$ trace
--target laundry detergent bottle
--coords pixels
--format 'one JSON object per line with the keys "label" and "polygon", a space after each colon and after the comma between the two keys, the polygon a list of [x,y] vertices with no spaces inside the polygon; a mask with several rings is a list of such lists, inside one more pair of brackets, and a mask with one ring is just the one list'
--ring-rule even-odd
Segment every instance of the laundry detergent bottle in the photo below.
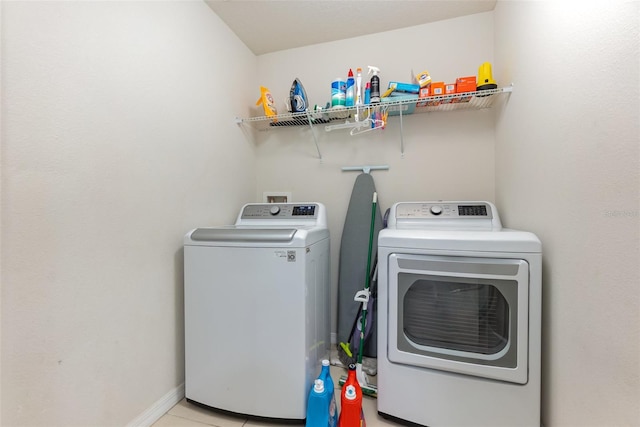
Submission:
{"label": "laundry detergent bottle", "polygon": [[330,427],[330,395],[329,390],[322,379],[319,378],[315,380],[310,392],[308,399],[306,425],[308,427]]}
{"label": "laundry detergent bottle", "polygon": [[362,391],[356,377],[356,364],[350,364],[347,378],[343,386],[341,396],[341,410],[338,423],[338,427],[366,427],[366,422],[362,406]]}
{"label": "laundry detergent bottle", "polygon": [[355,104],[355,82],[352,69],[349,69],[346,86],[346,107],[353,107]]}

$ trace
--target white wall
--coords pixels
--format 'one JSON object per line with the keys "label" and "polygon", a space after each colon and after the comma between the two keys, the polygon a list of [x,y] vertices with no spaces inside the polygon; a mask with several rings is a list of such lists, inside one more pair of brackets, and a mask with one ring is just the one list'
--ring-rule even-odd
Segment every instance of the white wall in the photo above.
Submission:
{"label": "white wall", "polygon": [[[400,118],[390,118],[387,128],[352,137],[347,129],[327,133],[323,126],[316,127],[315,132],[323,159],[319,161],[311,132],[308,128],[280,129],[257,133],[257,170],[258,182],[256,198],[261,198],[263,191],[292,191],[294,201],[322,201],[327,207],[331,236],[332,296],[336,302],[339,248],[346,211],[357,172],[341,172],[342,166],[373,165],[389,165],[389,171],[373,171],[382,213],[396,201],[446,199],[494,199],[494,115],[492,109],[483,111],[425,114],[404,117],[404,136],[405,156],[401,157]],[[340,76],[346,77],[348,70],[373,65],[381,68],[381,86],[386,88],[389,81],[410,81],[412,71],[428,70],[435,81],[455,82],[456,77],[475,75],[480,64],[486,61],[493,61],[493,13],[483,13],[389,32],[273,53],[260,56],[257,83],[268,87],[276,100],[279,111],[286,111],[284,103],[294,78],[299,78],[305,87],[311,104],[325,105],[330,99],[331,81]],[[336,330],[336,310],[333,306],[332,331]]]}
{"label": "white wall", "polygon": [[638,425],[640,418],[640,280],[639,268],[640,216],[640,133],[639,2],[537,2],[499,2],[495,10],[495,37],[497,70],[502,77],[515,83],[515,88],[507,106],[498,115],[496,151],[496,198],[504,220],[511,227],[528,229],[538,234],[543,243],[544,296],[543,319],[543,421],[546,426],[609,426]]}
{"label": "white wall", "polygon": [[84,425],[125,425],[184,380],[182,282],[182,237],[191,227],[232,222],[239,205],[252,198],[255,191],[254,150],[232,119],[248,115],[253,94],[246,85],[258,61],[203,2],[75,2],[2,2],[2,149],[1,153],[2,283],[2,425]]}

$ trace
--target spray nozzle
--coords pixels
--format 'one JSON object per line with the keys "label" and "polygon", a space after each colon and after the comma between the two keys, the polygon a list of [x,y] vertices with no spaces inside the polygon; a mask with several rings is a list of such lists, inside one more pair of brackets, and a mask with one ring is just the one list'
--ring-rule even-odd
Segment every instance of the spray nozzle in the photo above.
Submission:
{"label": "spray nozzle", "polygon": [[368,74],[372,74],[373,72],[373,75],[377,75],[380,71],[380,69],[374,66],[370,66],[369,64],[368,69]]}

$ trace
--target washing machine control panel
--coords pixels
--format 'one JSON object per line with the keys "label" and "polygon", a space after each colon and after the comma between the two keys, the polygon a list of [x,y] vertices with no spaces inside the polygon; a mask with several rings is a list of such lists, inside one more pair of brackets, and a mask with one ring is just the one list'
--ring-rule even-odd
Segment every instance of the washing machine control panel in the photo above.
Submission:
{"label": "washing machine control panel", "polygon": [[243,210],[241,215],[241,219],[313,219],[317,218],[318,210],[318,206],[315,204],[288,204],[280,203],[276,204],[270,203],[264,204],[254,204],[246,205]]}

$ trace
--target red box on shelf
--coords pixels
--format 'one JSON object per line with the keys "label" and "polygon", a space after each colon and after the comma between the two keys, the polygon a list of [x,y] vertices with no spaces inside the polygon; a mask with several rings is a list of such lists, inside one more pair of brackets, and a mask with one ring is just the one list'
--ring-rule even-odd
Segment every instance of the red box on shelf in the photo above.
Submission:
{"label": "red box on shelf", "polygon": [[468,77],[463,77],[457,78],[456,83],[456,93],[475,92],[477,87],[476,84],[476,76],[470,76]]}
{"label": "red box on shelf", "polygon": [[[456,93],[474,92],[477,90],[476,81],[476,76],[470,76],[468,77],[461,77],[456,80]],[[471,101],[472,96],[464,96],[456,99],[456,101],[462,103]]]}

